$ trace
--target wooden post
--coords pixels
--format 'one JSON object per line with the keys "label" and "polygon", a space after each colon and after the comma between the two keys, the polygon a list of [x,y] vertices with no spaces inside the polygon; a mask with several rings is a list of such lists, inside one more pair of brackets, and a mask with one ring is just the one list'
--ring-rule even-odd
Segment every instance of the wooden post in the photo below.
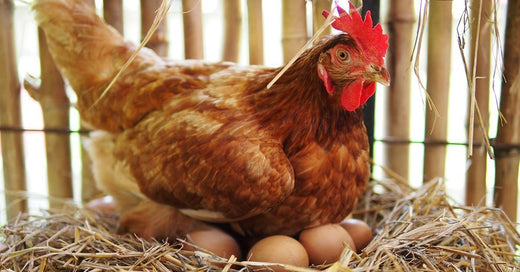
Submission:
{"label": "wooden post", "polygon": [[434,111],[427,109],[426,114],[424,155],[424,180],[428,181],[434,177],[445,177],[446,145],[440,143],[447,142],[448,107],[451,55],[452,15],[452,1],[435,0],[431,0],[429,4],[428,39],[427,90],[438,111],[439,117]]}
{"label": "wooden post", "polygon": [[[153,49],[158,55],[164,57],[168,56],[168,49],[167,26],[167,18],[163,18],[161,22],[146,45],[146,47]],[[161,5],[162,0],[141,0],[141,34],[142,40],[146,36],[149,30],[152,25],[157,14],[156,12]]]}
{"label": "wooden post", "polygon": [[[322,10],[326,10],[330,11],[331,7],[331,1],[329,0],[313,0],[312,2],[313,14],[313,33],[316,33],[319,29],[325,22],[326,18],[322,15]],[[330,34],[331,33],[331,29],[330,27],[321,33],[319,37],[322,37]]]}
{"label": "wooden post", "polygon": [[[473,0],[471,11],[471,43],[470,47],[471,51],[471,72],[476,64],[475,85],[475,96],[485,127],[482,129],[488,130],[489,113],[489,102],[491,75],[491,46],[492,10],[493,0]],[[487,158],[488,156],[483,137],[487,137],[482,132],[476,118],[474,124],[468,124],[474,126],[473,137],[475,143],[473,147],[468,147],[473,149],[472,155],[466,177],[466,194],[465,199],[467,205],[473,205],[486,206],[486,186]],[[480,23],[480,30],[476,29]],[[476,63],[473,62],[476,56]]]}
{"label": "wooden post", "polygon": [[[12,0],[0,0],[0,42],[0,74],[2,78],[0,81],[0,126],[18,128],[22,126],[21,117],[20,90],[20,84],[17,71],[15,46],[14,43],[15,39],[14,35],[13,18],[14,5]],[[18,214],[27,210],[27,203],[25,198],[20,198],[9,193],[13,191],[26,191],[26,178],[25,173],[23,141],[21,133],[16,131],[0,131],[0,137],[3,162],[4,185],[6,192],[6,214],[8,220],[15,219]]]}
{"label": "wooden post", "polygon": [[202,15],[201,0],[182,0],[183,12],[184,34],[185,58],[188,59],[202,59],[204,58],[202,26]]}
{"label": "wooden post", "polygon": [[247,4],[248,14],[248,24],[249,46],[249,63],[255,65],[262,65],[264,62],[264,57],[263,50],[264,52],[263,41],[263,23],[262,0],[248,0]]}
{"label": "wooden post", "polygon": [[388,19],[389,39],[389,58],[387,58],[387,64],[392,81],[390,86],[385,93],[387,98],[385,128],[385,137],[389,140],[385,147],[384,162],[385,166],[389,168],[407,180],[409,176],[409,144],[408,142],[410,134],[410,106],[411,78],[413,69],[411,61],[413,37],[415,33],[414,25],[415,21],[414,6],[414,0],[391,0]]}
{"label": "wooden post", "polygon": [[[40,51],[41,83],[39,86],[26,80],[25,85],[27,90],[32,97],[39,102],[41,106],[45,129],[68,131],[69,127],[69,117],[70,103],[66,94],[64,82],[49,52],[45,36],[42,30],[38,28],[39,47]],[[51,197],[56,198],[72,198],[73,194],[71,167],[70,138],[68,133],[47,132],[45,136],[47,167],[48,190]],[[50,209],[56,209],[61,207],[61,203],[50,198]]]}
{"label": "wooden post", "polygon": [[227,61],[238,62],[240,50],[240,43],[242,23],[242,13],[241,4],[240,0],[227,0],[223,2],[224,31],[223,48],[223,53],[222,60]]}
{"label": "wooden post", "polygon": [[117,30],[123,35],[124,34],[123,13],[122,0],[104,0],[103,3],[103,14],[105,21]]}
{"label": "wooden post", "polygon": [[518,187],[518,180],[520,156],[520,85],[520,19],[520,0],[509,0],[508,5],[505,39],[504,64],[501,100],[500,101],[500,109],[507,122],[506,124],[499,123],[495,146],[496,165],[495,182],[495,205],[502,208],[512,221],[516,223],[518,199],[517,195]]}
{"label": "wooden post", "polygon": [[306,2],[301,0],[283,0],[282,3],[282,37],[283,55],[284,63],[288,63],[305,44],[307,40],[306,13]]}

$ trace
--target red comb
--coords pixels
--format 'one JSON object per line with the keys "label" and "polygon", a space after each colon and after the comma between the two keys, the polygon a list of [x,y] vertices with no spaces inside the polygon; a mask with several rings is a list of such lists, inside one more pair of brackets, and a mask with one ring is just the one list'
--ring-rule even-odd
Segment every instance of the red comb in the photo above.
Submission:
{"label": "red comb", "polygon": [[[348,33],[365,52],[365,54],[371,62],[377,65],[381,66],[385,63],[383,59],[386,53],[388,46],[388,35],[384,34],[380,23],[373,27],[373,24],[370,11],[367,11],[364,22],[359,13],[351,2],[349,2],[350,11],[350,15],[338,5],[336,5],[340,17],[335,19],[331,25],[336,29]],[[329,16],[329,12],[325,10],[321,13],[327,18]]]}

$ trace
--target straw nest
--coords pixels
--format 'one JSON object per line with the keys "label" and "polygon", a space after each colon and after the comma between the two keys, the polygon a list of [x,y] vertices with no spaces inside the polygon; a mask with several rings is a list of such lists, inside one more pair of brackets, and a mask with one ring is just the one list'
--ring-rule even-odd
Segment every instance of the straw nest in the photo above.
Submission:
{"label": "straw nest", "polygon": [[[520,236],[515,226],[500,209],[481,207],[467,207],[452,204],[446,194],[443,180],[432,180],[417,190],[392,180],[372,181],[353,216],[363,219],[371,225],[375,235],[373,240],[359,255],[346,247],[339,262],[326,267],[301,268],[284,267],[289,270],[308,271],[324,270],[333,271],[493,271],[519,271],[520,261]],[[73,208],[66,212],[47,212],[42,215],[25,215],[0,229],[0,268],[9,271],[197,271],[269,271],[267,264],[223,259],[201,249],[194,251],[182,250],[186,242],[181,240],[168,243],[148,242],[130,235],[121,236],[113,234],[117,218],[105,215],[93,215],[80,208]]]}

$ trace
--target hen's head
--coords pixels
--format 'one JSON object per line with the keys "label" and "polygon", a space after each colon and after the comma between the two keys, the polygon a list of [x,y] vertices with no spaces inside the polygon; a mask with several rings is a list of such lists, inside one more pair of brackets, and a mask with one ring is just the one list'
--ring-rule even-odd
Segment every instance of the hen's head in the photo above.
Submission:
{"label": "hen's head", "polygon": [[[349,111],[354,111],[362,105],[374,94],[376,81],[388,86],[389,82],[389,74],[384,65],[384,58],[388,45],[388,36],[382,33],[382,29],[379,24],[373,27],[370,12],[367,12],[364,22],[360,15],[351,4],[351,11],[350,15],[338,6],[338,12],[340,17],[333,21],[332,26],[336,29],[347,33],[338,38],[335,43],[319,56],[317,68],[319,77],[323,80],[326,89],[329,94],[332,94],[339,89],[342,91],[341,96],[341,102],[344,108]],[[323,15],[328,18],[329,13],[324,10]]]}

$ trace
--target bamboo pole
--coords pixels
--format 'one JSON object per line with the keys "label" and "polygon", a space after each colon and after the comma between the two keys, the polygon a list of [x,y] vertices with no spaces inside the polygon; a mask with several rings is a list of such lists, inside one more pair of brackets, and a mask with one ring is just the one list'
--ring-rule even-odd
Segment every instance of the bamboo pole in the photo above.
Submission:
{"label": "bamboo pole", "polygon": [[203,47],[202,16],[202,12],[200,0],[182,0],[183,12],[184,34],[185,58],[188,59],[204,59]]}
{"label": "bamboo pole", "polygon": [[[0,42],[0,74],[2,78],[0,81],[0,126],[11,127],[21,127],[22,124],[21,119],[20,86],[15,57],[14,32],[13,21],[14,5],[12,0],[0,0]],[[0,131],[0,137],[2,154],[4,181],[4,186],[7,193],[5,197],[6,203],[6,215],[8,220],[15,219],[18,214],[27,210],[27,203],[25,198],[20,198],[15,195],[8,193],[12,191],[26,191],[26,184],[23,141],[22,136],[19,132],[11,131]]]}
{"label": "bamboo pole", "polygon": [[[164,57],[168,56],[168,51],[167,24],[167,18],[163,18],[163,19],[157,28],[146,45],[146,47],[153,49],[158,55]],[[144,39],[153,23],[157,13],[156,12],[161,5],[163,0],[141,0],[141,38]]]}
{"label": "bamboo pole", "polygon": [[223,2],[224,31],[223,48],[223,55],[222,60],[227,61],[238,62],[240,50],[240,43],[242,23],[242,15],[241,0],[227,0]]}
{"label": "bamboo pole", "polygon": [[[325,10],[330,10],[331,8],[331,1],[329,0],[313,0],[312,2],[313,16],[313,33],[316,33],[321,26],[325,23],[326,18],[322,15],[322,11]],[[329,27],[320,34],[320,38],[324,36],[329,35],[331,32],[331,28]]]}
{"label": "bamboo pole", "polygon": [[[493,0],[473,0],[471,11],[471,44],[470,48],[471,52],[471,71],[476,64],[475,93],[475,98],[479,107],[485,127],[482,129],[488,130],[489,110],[489,104],[491,68],[491,46],[492,10]],[[474,126],[473,137],[475,143],[472,148],[471,162],[466,175],[466,205],[486,206],[486,184],[487,162],[487,151],[482,137],[486,137],[479,128],[479,123],[475,120],[473,124],[468,124]]]}
{"label": "bamboo pole", "polygon": [[282,27],[283,25],[282,34],[282,42],[284,63],[288,63],[305,44],[307,40],[306,13],[306,2],[301,0],[282,0]]}
{"label": "bamboo pole", "polygon": [[123,15],[123,9],[122,0],[104,0],[103,3],[103,15],[106,22],[116,29],[119,33],[123,34],[124,32]]}
{"label": "bamboo pole", "polygon": [[385,93],[387,98],[386,103],[385,137],[391,140],[398,140],[385,145],[384,164],[389,168],[407,180],[409,176],[409,146],[407,142],[410,135],[410,102],[412,66],[411,60],[415,18],[413,0],[391,0],[388,19],[389,41],[389,58],[387,58],[387,63],[392,80],[391,85]]}
{"label": "bamboo pole", "polygon": [[[68,130],[69,126],[69,117],[70,103],[66,94],[64,82],[49,52],[45,36],[42,30],[38,29],[39,48],[40,52],[41,82],[39,86],[26,80],[25,85],[28,93],[41,104],[44,125],[45,129]],[[73,195],[71,167],[70,138],[68,134],[64,133],[46,133],[45,136],[47,167],[47,178],[49,195],[52,197],[49,201],[51,209],[61,208],[62,202],[54,201],[53,198],[72,198]]]}
{"label": "bamboo pole", "polygon": [[499,125],[495,145],[496,164],[495,183],[495,205],[502,208],[514,223],[517,217],[518,195],[517,197],[520,155],[519,151],[520,141],[520,64],[520,16],[520,0],[509,0],[508,5],[505,39],[504,64],[501,100],[500,101],[500,109],[507,123],[503,125]]}
{"label": "bamboo pole", "polygon": [[427,181],[437,177],[445,177],[446,150],[446,145],[435,143],[447,141],[448,106],[450,75],[451,53],[452,19],[452,1],[438,0],[431,0],[429,4],[428,41],[427,90],[438,111],[426,110],[425,135],[424,158],[424,180]]}
{"label": "bamboo pole", "polygon": [[255,65],[261,65],[264,63],[263,32],[263,23],[262,0],[248,0],[247,4],[248,14],[249,55],[249,63]]}

